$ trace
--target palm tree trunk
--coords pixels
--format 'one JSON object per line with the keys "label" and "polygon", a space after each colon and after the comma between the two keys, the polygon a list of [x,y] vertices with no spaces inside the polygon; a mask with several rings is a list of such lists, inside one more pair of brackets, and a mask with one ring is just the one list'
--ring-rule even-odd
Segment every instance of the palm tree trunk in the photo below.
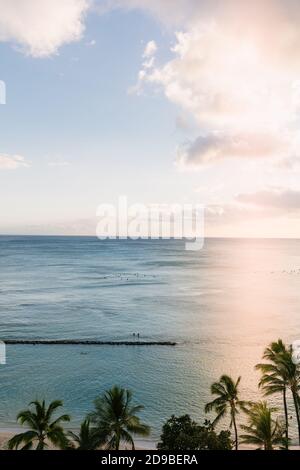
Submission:
{"label": "palm tree trunk", "polygon": [[36,450],[44,450],[44,438],[39,438],[39,440],[38,444],[36,448]]}
{"label": "palm tree trunk", "polygon": [[300,421],[299,410],[298,397],[297,392],[293,391],[292,394],[293,394],[293,398],[296,414],[297,422],[298,426],[298,430],[299,444],[300,446]]}
{"label": "palm tree trunk", "polygon": [[288,418],[287,400],[286,395],[286,387],[284,387],[283,394],[284,410],[285,416],[286,436],[286,447],[287,451],[289,447],[289,438],[288,425],[289,427]]}
{"label": "palm tree trunk", "polygon": [[235,450],[238,450],[238,434],[234,411],[232,413],[232,422],[234,427],[235,437]]}
{"label": "palm tree trunk", "polygon": [[116,449],[118,452],[120,445],[120,436],[119,431],[116,436],[116,447],[115,451]]}
{"label": "palm tree trunk", "polygon": [[264,444],[264,450],[268,451],[273,450],[273,446],[271,442],[266,441]]}

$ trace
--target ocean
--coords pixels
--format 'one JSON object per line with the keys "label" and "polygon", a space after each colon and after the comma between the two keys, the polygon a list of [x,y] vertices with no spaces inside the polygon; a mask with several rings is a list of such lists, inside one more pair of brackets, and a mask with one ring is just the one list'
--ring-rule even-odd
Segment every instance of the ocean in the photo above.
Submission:
{"label": "ocean", "polygon": [[[206,418],[203,407],[211,399],[209,385],[224,373],[237,377],[241,375],[241,398],[247,400],[259,400],[261,396],[257,388],[259,376],[253,367],[260,361],[264,348],[273,340],[281,338],[289,342],[300,338],[300,240],[238,239],[206,239],[204,249],[198,252],[185,251],[183,240],[115,240],[101,241],[91,237],[39,237],[1,236],[0,241],[0,340],[13,339],[68,339],[133,340],[133,333],[139,333],[142,341],[176,341],[177,347],[155,346],[27,346],[21,345],[7,346],[7,365],[0,365],[0,427],[16,427],[16,414],[35,398],[63,399],[65,411],[72,415],[72,426],[77,427],[85,414],[92,410],[94,398],[115,384],[132,389],[136,400],[145,406],[141,416],[152,428],[151,440],[158,440],[163,422],[170,416],[188,413],[200,422]],[[281,407],[280,396],[269,400]],[[290,400],[291,424],[296,423]]]}

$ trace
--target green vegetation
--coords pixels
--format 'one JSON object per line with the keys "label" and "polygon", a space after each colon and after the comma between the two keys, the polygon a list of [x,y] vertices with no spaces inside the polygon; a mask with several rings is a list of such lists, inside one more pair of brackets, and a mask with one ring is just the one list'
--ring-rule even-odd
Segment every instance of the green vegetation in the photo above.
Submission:
{"label": "green vegetation", "polygon": [[205,450],[232,450],[232,444],[229,431],[221,431],[218,435],[214,430],[210,422],[206,421],[204,426],[200,426],[187,415],[176,417],[174,415],[164,424],[160,441],[157,446],[159,450],[174,451]]}
{"label": "green vegetation", "polygon": [[8,448],[12,450],[31,450],[35,445],[35,450],[44,450],[51,445],[56,448],[67,450],[95,450],[101,448],[105,448],[109,450],[119,450],[121,445],[130,444],[131,449],[134,449],[134,436],[148,436],[150,432],[150,427],[141,422],[137,415],[142,410],[143,406],[133,404],[132,392],[116,386],[106,392],[95,400],[95,409],[82,423],[78,434],[71,431],[66,432],[60,423],[70,421],[70,417],[66,414],[52,420],[54,412],[64,404],[60,401],[53,401],[47,409],[45,402],[35,401],[29,404],[30,408],[19,413],[17,417],[19,423],[29,428],[26,432],[14,436],[8,443]]}
{"label": "green vegetation", "polygon": [[79,435],[71,431],[68,432],[68,435],[71,439],[71,443],[67,446],[72,449],[81,450],[95,450],[100,447],[103,441],[103,437],[99,433],[97,429],[91,427],[89,418],[86,418],[82,423],[80,428]]}
{"label": "green vegetation", "polygon": [[241,425],[242,430],[247,433],[241,435],[241,442],[247,444],[255,445],[259,449],[263,448],[265,450],[272,450],[277,446],[286,446],[286,439],[284,438],[285,430],[284,426],[279,422],[278,417],[275,421],[272,417],[273,412],[277,411],[277,409],[269,407],[266,402],[259,402],[254,404],[253,404],[248,412],[248,419],[249,425]]}
{"label": "green vegetation", "polygon": [[59,448],[66,448],[68,441],[61,423],[70,421],[70,416],[66,414],[60,416],[56,418],[53,417],[54,413],[63,405],[61,401],[57,400],[50,403],[47,408],[45,401],[34,401],[30,403],[28,409],[20,412],[17,417],[18,422],[23,425],[26,425],[29,429],[25,432],[14,436],[8,443],[8,448],[12,450],[13,449],[30,450],[36,445],[36,450],[43,450],[48,447],[48,442]]}
{"label": "green vegetation", "polygon": [[300,372],[297,366],[292,359],[292,351],[291,347],[287,348],[284,344],[280,338],[277,342],[271,343],[264,353],[263,358],[270,362],[259,364],[255,367],[262,372],[262,377],[259,386],[263,389],[265,396],[276,394],[282,394],[283,400],[283,405],[285,417],[285,423],[286,445],[288,449],[289,436],[288,429],[289,425],[288,421],[287,394],[289,390],[292,396],[294,405],[298,428],[299,444],[300,446],[300,428],[299,405]]}
{"label": "green vegetation", "polygon": [[211,387],[211,393],[217,397],[205,406],[205,412],[208,413],[214,410],[217,414],[212,426],[215,426],[228,412],[230,415],[230,428],[234,427],[235,443],[235,449],[238,450],[238,435],[236,417],[240,410],[244,410],[246,403],[239,400],[239,393],[238,388],[241,378],[240,376],[235,383],[232,378],[227,375],[223,375],[218,382],[213,383]]}
{"label": "green vegetation", "polygon": [[134,442],[133,435],[146,436],[150,434],[150,429],[147,425],[142,423],[137,415],[143,408],[143,405],[132,405],[132,395],[131,391],[124,389],[115,386],[106,392],[95,400],[95,411],[90,416],[91,420],[100,434],[104,437],[105,447],[111,450],[119,450],[121,443],[129,444],[134,451]]}
{"label": "green vegetation", "polygon": [[284,424],[272,416],[279,410],[268,406],[267,402],[252,403],[239,400],[238,388],[240,377],[236,383],[228,376],[222,376],[219,382],[212,384],[211,391],[213,395],[217,395],[216,399],[206,405],[205,412],[215,411],[217,415],[213,423],[214,425],[230,411],[230,427],[233,426],[235,431],[235,446],[237,450],[237,433],[236,416],[238,411],[242,411],[246,414],[248,425],[243,424],[239,425],[245,433],[240,436],[243,444],[254,445],[267,450],[271,450],[275,448],[289,448],[289,431],[288,398],[292,398],[298,427],[299,441],[300,445],[300,400],[299,396],[300,382],[300,375],[299,366],[293,362],[291,346],[287,347],[280,338],[277,342],[273,342],[264,350],[263,359],[268,362],[257,364],[255,368],[261,372],[261,377],[259,385],[266,397],[272,395],[282,395],[284,417]]}

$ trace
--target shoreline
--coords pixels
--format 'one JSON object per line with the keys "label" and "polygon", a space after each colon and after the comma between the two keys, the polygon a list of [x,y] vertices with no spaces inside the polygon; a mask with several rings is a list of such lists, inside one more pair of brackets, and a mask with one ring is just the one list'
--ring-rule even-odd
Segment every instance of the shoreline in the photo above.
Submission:
{"label": "shoreline", "polygon": [[[19,433],[24,432],[28,429],[24,428],[18,427],[12,427],[9,426],[5,427],[0,427],[0,451],[7,450],[7,442],[15,435]],[[151,440],[145,440],[136,439],[135,442],[136,450],[156,450],[156,442]],[[70,428],[65,430],[67,431],[69,430],[76,431],[80,429],[76,428]],[[49,445],[49,450],[54,450],[54,448]]]}

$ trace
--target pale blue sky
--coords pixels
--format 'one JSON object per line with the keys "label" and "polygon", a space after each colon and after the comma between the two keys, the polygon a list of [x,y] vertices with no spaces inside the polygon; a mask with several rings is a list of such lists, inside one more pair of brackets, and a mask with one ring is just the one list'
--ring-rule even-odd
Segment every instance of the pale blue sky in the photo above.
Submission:
{"label": "pale blue sky", "polygon": [[[297,192],[299,174],[293,165],[298,157],[294,148],[287,155],[282,153],[282,144],[265,132],[259,134],[247,121],[252,148],[244,144],[245,134],[236,124],[242,116],[230,115],[228,108],[221,124],[210,97],[212,81],[214,97],[221,92],[232,100],[232,91],[219,73],[220,61],[215,59],[223,54],[222,43],[235,44],[231,31],[223,38],[205,30],[207,37],[199,35],[205,19],[208,24],[226,21],[217,8],[212,9],[211,18],[207,19],[207,2],[175,0],[178,9],[168,15],[165,2],[157,0],[153,2],[132,0],[107,2],[114,6],[101,15],[92,9],[108,3],[97,0],[88,8],[85,0],[72,0],[74,11],[60,10],[65,2],[42,0],[45,9],[39,13],[36,0],[22,1],[26,8],[19,14],[9,8],[15,0],[0,0],[4,20],[0,20],[0,77],[7,85],[7,105],[0,105],[0,233],[43,233],[50,227],[57,233],[72,232],[69,226],[79,221],[94,219],[98,203],[116,201],[119,195],[127,195],[130,202],[160,203],[195,202],[217,206],[217,217],[212,210],[208,223],[211,234],[234,234],[269,235],[269,222],[263,223],[261,214],[254,211],[257,230],[253,230],[253,219],[241,225],[242,217],[248,218],[248,200],[238,195],[253,193],[253,201],[266,205],[266,191],[272,200],[268,209],[276,219],[275,225],[279,235],[295,236],[299,230],[298,215],[289,215],[289,230],[281,230],[282,204],[300,207],[300,197]],[[245,66],[253,65],[252,44],[242,51],[242,64],[230,62],[236,78],[236,69],[243,75]],[[49,6],[49,16],[58,14],[67,21],[48,35],[47,11]],[[143,55],[148,41],[154,41],[158,51],[146,59]],[[214,60],[199,62],[199,55],[205,39],[205,46]],[[147,68],[142,63],[155,56],[155,64]],[[30,5],[34,8],[35,16],[25,17]],[[269,119],[268,125],[273,131],[279,123]],[[76,33],[76,20],[86,28]],[[217,220],[224,211],[228,213],[228,220]],[[21,15],[21,27],[14,16]],[[245,49],[250,61],[244,63]],[[266,119],[275,114],[272,107]],[[289,14],[295,4],[290,0]],[[286,12],[279,12],[279,22]],[[238,155],[233,139],[238,141]],[[175,36],[178,31],[187,36]],[[86,7],[86,17],[81,13]],[[144,75],[138,80],[140,70]],[[248,107],[248,115],[254,111]]]}
{"label": "pale blue sky", "polygon": [[[178,180],[174,166],[174,152],[177,140],[182,140],[182,134],[176,127],[176,118],[178,111],[175,106],[151,91],[138,95],[128,93],[128,89],[135,85],[143,51],[147,42],[153,39],[160,43],[160,53],[163,59],[169,55],[170,34],[161,28],[155,20],[142,12],[115,11],[102,16],[90,15],[86,25],[85,37],[80,42],[62,47],[57,55],[47,58],[37,58],[27,57],[13,49],[10,43],[0,43],[1,67],[1,77],[7,84],[7,105],[0,107],[1,131],[1,153],[11,155],[23,155],[30,166],[1,173],[1,191],[5,196],[1,225],[14,225],[48,223],[94,216],[98,203],[115,201],[119,194],[126,194],[135,202],[152,201],[172,202],[172,198],[176,198]],[[87,45],[92,41],[96,42],[94,46]]]}

